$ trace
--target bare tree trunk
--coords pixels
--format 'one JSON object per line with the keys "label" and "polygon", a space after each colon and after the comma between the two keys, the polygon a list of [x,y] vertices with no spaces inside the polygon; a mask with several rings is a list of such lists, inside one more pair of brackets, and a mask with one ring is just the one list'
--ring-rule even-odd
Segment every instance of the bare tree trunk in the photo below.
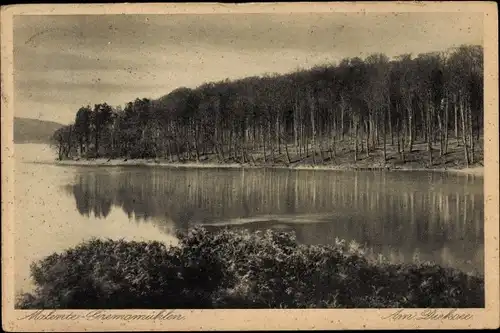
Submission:
{"label": "bare tree trunk", "polygon": [[176,149],[178,161],[182,161],[183,159],[182,160],[182,155],[180,150],[180,146],[178,140],[175,140]]}
{"label": "bare tree trunk", "polygon": [[265,136],[263,129],[262,123],[261,122],[261,126],[260,130],[262,138],[263,152],[263,154],[264,162],[267,163],[266,150],[266,148],[265,141],[266,143]]}
{"label": "bare tree trunk", "polygon": [[365,138],[364,140],[365,133],[364,129],[365,125],[365,123],[361,122],[358,123],[359,129],[358,128],[359,133],[360,143],[360,147],[359,151],[361,154],[364,150],[364,146]]}
{"label": "bare tree trunk", "polygon": [[61,138],[58,143],[59,143],[58,148],[58,159],[61,160],[63,159],[63,141]]}
{"label": "bare tree trunk", "polygon": [[241,131],[240,144],[240,151],[242,163],[246,163],[245,142],[246,144],[246,133],[245,131]]}
{"label": "bare tree trunk", "polygon": [[279,112],[280,111],[276,110],[276,115],[275,128],[276,134],[275,132],[276,142],[278,146],[278,154],[281,155],[281,144],[280,129],[279,116]]}
{"label": "bare tree trunk", "polygon": [[400,126],[399,119],[397,119],[396,122],[397,141],[397,151],[399,155],[401,153],[400,136]]}
{"label": "bare tree trunk", "polygon": [[[401,141],[402,139],[401,146],[401,154],[402,162],[405,163],[405,154],[406,138],[407,128],[406,122],[402,124],[403,127],[402,131],[403,135],[401,135]],[[400,125],[401,127],[401,124]]]}
{"label": "bare tree trunk", "polygon": [[[383,156],[384,166],[386,163],[387,159],[386,142],[386,123],[385,118],[382,122],[383,130]],[[387,108],[386,111],[387,113]]]}
{"label": "bare tree trunk", "polygon": [[303,118],[299,118],[299,125],[300,123],[298,130],[298,153],[300,161],[302,159],[303,143],[302,137],[303,129],[303,125],[301,119]]}
{"label": "bare tree trunk", "polygon": [[[214,143],[213,145],[213,149],[217,155],[220,161],[220,159],[221,159],[218,140],[218,127],[217,120],[217,116],[216,114],[216,118],[214,126],[214,130],[213,139]],[[217,113],[217,111],[215,112]]]}
{"label": "bare tree trunk", "polygon": [[173,161],[172,144],[170,139],[168,140],[167,149],[167,154],[170,162],[174,162]]}
{"label": "bare tree trunk", "polygon": [[72,143],[73,127],[72,125],[69,126],[68,143],[68,148],[66,153],[66,157],[69,158],[71,151],[72,147]]}
{"label": "bare tree trunk", "polygon": [[444,147],[443,149],[444,144],[443,137],[444,139],[443,126],[443,119],[438,111],[437,115],[438,121],[439,131],[438,136],[439,134],[439,142],[440,146],[439,155],[441,158],[444,154]]}
{"label": "bare tree trunk", "polygon": [[193,133],[194,149],[195,147],[196,158],[197,162],[200,162],[200,155],[198,142],[199,128],[199,123],[196,123],[196,127]]}
{"label": "bare tree trunk", "polygon": [[301,116],[300,123],[300,131],[299,140],[300,138],[299,147],[300,148],[299,151],[300,157],[302,160],[302,155],[305,153],[307,157],[307,154],[305,150],[305,147],[306,143],[304,139],[304,122],[302,117]]}
{"label": "bare tree trunk", "polygon": [[288,146],[288,142],[287,138],[284,139],[285,143],[284,145],[285,147],[285,151],[288,165],[292,164],[291,163],[291,159],[289,153]]}
{"label": "bare tree trunk", "polygon": [[90,144],[90,136],[86,128],[85,130],[85,137],[84,139],[85,143],[84,151],[85,151],[84,155],[88,158],[88,152]]}
{"label": "bare tree trunk", "polygon": [[333,140],[330,153],[330,159],[333,161],[335,159],[336,155],[336,138],[334,134],[333,139]]}
{"label": "bare tree trunk", "polygon": [[252,136],[253,134],[252,141],[252,147],[254,151],[257,149],[257,125],[255,120],[254,123],[252,127]]}
{"label": "bare tree trunk", "polygon": [[220,138],[219,143],[219,148],[222,160],[225,162],[224,147],[224,133],[222,131],[218,131],[222,133],[219,134]]}
{"label": "bare tree trunk", "polygon": [[[426,109],[424,104],[423,102],[420,108],[421,114],[421,120],[422,130],[424,137],[424,142],[427,143],[430,139],[428,136],[427,120],[427,116]],[[420,102],[419,104],[421,104]]]}
{"label": "bare tree trunk", "polygon": [[234,132],[233,137],[233,141],[232,139],[233,145],[233,152],[234,160],[237,161],[238,161],[238,144],[240,143],[239,140],[240,136],[239,131],[235,123],[233,123]]}
{"label": "bare tree trunk", "polygon": [[355,145],[354,158],[354,162],[357,162],[358,154],[358,133],[359,121],[356,120],[354,125],[355,129]]}
{"label": "bare tree trunk", "polygon": [[411,108],[412,107],[408,107],[408,126],[409,144],[409,151],[411,154],[413,146],[413,142],[414,138],[413,137],[413,112]]}
{"label": "bare tree trunk", "polygon": [[392,119],[391,104],[389,99],[387,103],[388,107],[388,116],[389,132],[391,140],[391,146],[395,145],[394,144],[393,126],[392,121]]}
{"label": "bare tree trunk", "polygon": [[[167,159],[168,157],[169,162],[172,162],[170,155],[170,148],[169,141],[168,139],[163,137],[162,140],[163,144],[163,159]],[[163,136],[163,134],[161,135]]]}
{"label": "bare tree trunk", "polygon": [[308,139],[304,134],[304,139],[305,153],[306,157],[307,157],[311,156],[309,154],[309,150],[310,144]]}
{"label": "bare tree trunk", "polygon": [[234,136],[233,129],[233,125],[231,122],[231,126],[229,130],[229,142],[228,148],[229,148],[228,152],[229,158],[230,160],[233,156],[233,148]]}
{"label": "bare tree trunk", "polygon": [[83,142],[83,138],[82,136],[79,140],[79,153],[80,157],[82,157],[84,153],[83,151],[84,147],[83,149],[84,144]]}
{"label": "bare tree trunk", "polygon": [[323,143],[324,145],[323,141],[324,139],[322,135],[321,137],[321,130],[318,132],[320,132],[320,136],[318,140],[319,154],[320,154],[321,162],[325,161],[324,160],[323,151]]}
{"label": "bare tree trunk", "polygon": [[448,145],[448,131],[449,111],[449,98],[446,98],[445,106],[444,113],[445,111],[444,118],[444,155],[448,154],[447,153]]}
{"label": "bare tree trunk", "polygon": [[334,117],[333,120],[333,125],[330,126],[330,135],[331,139],[330,150],[330,159],[332,162],[335,157],[336,153],[336,148],[337,124],[336,117]]}
{"label": "bare tree trunk", "polygon": [[97,128],[95,132],[96,132],[95,135],[95,157],[98,158],[99,156],[99,129]]}
{"label": "bare tree trunk", "polygon": [[298,101],[295,102],[293,117],[293,121],[294,137],[294,145],[297,152],[299,150],[298,143],[298,105]]}
{"label": "bare tree trunk", "polygon": [[315,125],[315,114],[314,116],[315,110],[314,97],[311,92],[310,97],[310,110],[311,126],[312,134],[311,141],[311,145],[313,160],[313,164],[316,164],[315,157],[316,152],[315,149],[316,130]]}
{"label": "bare tree trunk", "polygon": [[465,158],[466,166],[469,167],[469,157],[467,139],[466,120],[464,112],[463,98],[460,98],[459,107],[460,107],[460,111],[462,122],[462,140],[464,148],[464,154]]}
{"label": "bare tree trunk", "polygon": [[366,145],[366,157],[368,158],[370,156],[369,153],[369,149],[370,131],[370,121],[368,120],[369,121],[365,121]]}
{"label": "bare tree trunk", "polygon": [[458,100],[456,96],[455,95],[454,102],[454,128],[455,138],[458,145],[459,140],[458,131],[458,110],[457,106]]}
{"label": "bare tree trunk", "polygon": [[483,112],[479,113],[476,113],[476,130],[477,128],[476,135],[476,141],[479,141],[482,129],[482,122],[483,122],[482,118]]}
{"label": "bare tree trunk", "polygon": [[344,141],[344,121],[345,107],[341,107],[341,140]]}
{"label": "bare tree trunk", "polygon": [[271,162],[274,163],[275,159],[274,149],[274,145],[273,140],[271,134],[271,130],[272,126],[271,121],[272,121],[270,116],[269,115],[268,126],[268,130],[269,146],[271,153]]}
{"label": "bare tree trunk", "polygon": [[467,112],[469,127],[469,132],[470,152],[470,163],[473,164],[474,162],[474,139],[473,135],[472,118],[472,112],[471,107],[469,103],[467,103]]}
{"label": "bare tree trunk", "polygon": [[427,147],[429,155],[429,166],[433,166],[432,151],[432,126],[431,111],[432,113],[431,106],[428,105],[424,106],[426,112],[427,120],[427,127],[426,125],[427,131]]}

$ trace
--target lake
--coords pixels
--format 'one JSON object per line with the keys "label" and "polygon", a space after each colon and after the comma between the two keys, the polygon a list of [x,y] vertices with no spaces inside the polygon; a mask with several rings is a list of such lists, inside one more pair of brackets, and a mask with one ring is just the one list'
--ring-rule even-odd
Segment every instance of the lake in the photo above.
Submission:
{"label": "lake", "polygon": [[337,171],[258,169],[205,169],[137,167],[79,167],[32,163],[53,161],[54,155],[47,146],[34,144],[16,144],[15,149],[15,258],[16,291],[31,289],[29,270],[30,263],[58,251],[64,250],[92,237],[135,240],[155,240],[175,244],[175,230],[184,230],[190,226],[201,224],[211,227],[247,228],[253,230],[272,228],[295,231],[298,241],[308,244],[330,244],[337,238],[362,244],[368,251],[367,255],[376,258],[381,254],[391,262],[432,261],[444,266],[458,268],[467,272],[484,272],[484,210],[483,177],[451,173],[411,171]]}

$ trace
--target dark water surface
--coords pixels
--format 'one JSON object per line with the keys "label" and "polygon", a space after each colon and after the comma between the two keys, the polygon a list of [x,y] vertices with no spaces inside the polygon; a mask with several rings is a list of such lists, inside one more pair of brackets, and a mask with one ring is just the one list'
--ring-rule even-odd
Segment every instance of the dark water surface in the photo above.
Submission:
{"label": "dark water surface", "polygon": [[[137,167],[68,167],[33,164],[18,161],[16,165],[16,224],[23,232],[16,242],[16,273],[23,281],[27,280],[29,262],[49,254],[75,245],[80,241],[93,237],[160,240],[175,243],[174,231],[198,224],[256,229],[277,228],[295,231],[300,242],[311,244],[326,244],[335,242],[335,238],[353,240],[365,246],[370,256],[377,257],[379,253],[392,262],[432,261],[445,266],[455,267],[467,271],[483,271],[484,251],[483,231],[484,212],[483,177],[435,172],[374,172],[208,169],[176,169]],[[20,287],[25,288],[28,284],[20,283]]]}

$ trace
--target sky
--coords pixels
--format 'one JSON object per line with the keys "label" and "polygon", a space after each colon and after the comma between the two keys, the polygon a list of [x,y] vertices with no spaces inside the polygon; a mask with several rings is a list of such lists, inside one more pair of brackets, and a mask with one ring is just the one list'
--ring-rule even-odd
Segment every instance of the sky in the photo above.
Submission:
{"label": "sky", "polygon": [[240,14],[108,15],[19,15],[14,18],[14,98],[15,116],[54,121],[66,124],[73,122],[76,111],[82,106],[106,102],[114,106],[122,105],[137,98],[158,98],[181,86],[194,88],[205,82],[239,78],[270,73],[287,73],[295,70],[338,61],[345,57],[364,56],[381,51],[390,57],[407,53],[417,54],[425,52],[440,51],[463,44],[483,44],[483,13],[421,13],[321,13]]}

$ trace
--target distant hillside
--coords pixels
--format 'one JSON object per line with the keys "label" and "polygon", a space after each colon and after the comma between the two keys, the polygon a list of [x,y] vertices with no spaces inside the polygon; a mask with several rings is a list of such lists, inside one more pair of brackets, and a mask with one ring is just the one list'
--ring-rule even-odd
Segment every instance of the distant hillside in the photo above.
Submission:
{"label": "distant hillside", "polygon": [[14,143],[49,143],[50,138],[54,131],[65,125],[59,123],[34,119],[14,117]]}

